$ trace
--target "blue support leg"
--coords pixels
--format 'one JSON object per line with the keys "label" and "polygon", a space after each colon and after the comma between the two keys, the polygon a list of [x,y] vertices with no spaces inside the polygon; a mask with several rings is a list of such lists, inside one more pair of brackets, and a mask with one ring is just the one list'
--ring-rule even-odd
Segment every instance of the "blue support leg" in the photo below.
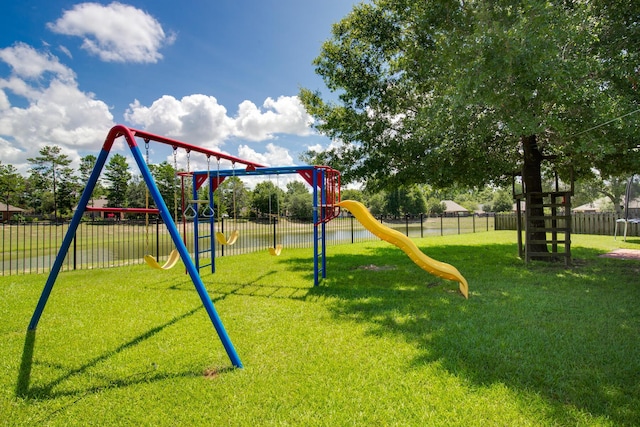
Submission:
{"label": "blue support leg", "polygon": [[193,262],[186,246],[183,241],[167,207],[153,179],[146,163],[137,145],[130,143],[132,153],[135,160],[139,167],[146,184],[160,212],[161,217],[165,223],[175,245],[180,254],[182,260],[215,329],[233,365],[238,368],[242,368],[243,366],[237,353],[214,306],[196,267]]}

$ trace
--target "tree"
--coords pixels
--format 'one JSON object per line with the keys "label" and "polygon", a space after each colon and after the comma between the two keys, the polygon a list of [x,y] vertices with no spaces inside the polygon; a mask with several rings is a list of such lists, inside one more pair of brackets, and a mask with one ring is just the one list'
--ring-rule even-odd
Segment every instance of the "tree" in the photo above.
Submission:
{"label": "tree", "polygon": [[362,190],[356,189],[350,189],[346,188],[348,189],[341,189],[341,199],[344,200],[353,200],[361,202],[364,202],[365,198],[364,194],[363,194]]}
{"label": "tree", "polygon": [[429,215],[438,216],[444,214],[446,207],[445,203],[435,198],[429,198],[427,201],[427,210]]}
{"label": "tree", "polygon": [[[177,172],[169,162],[165,161],[158,164],[149,164],[149,168],[158,189],[162,197],[170,211],[174,209],[175,198],[178,198],[178,204],[180,204],[179,197],[179,183],[176,174]],[[155,206],[155,203],[150,196],[149,201],[149,206]],[[145,195],[147,190],[145,186]],[[145,185],[143,181],[142,184]]]}
{"label": "tree", "polygon": [[[441,188],[452,185],[473,186],[505,183],[513,172],[522,171],[527,192],[542,192],[542,177],[546,159],[553,159],[564,178],[572,167],[578,177],[590,175],[594,167],[602,171],[630,172],[639,166],[638,137],[631,134],[639,115],[628,115],[637,109],[637,92],[630,89],[638,68],[609,66],[613,57],[599,41],[600,32],[612,27],[613,18],[594,10],[589,2],[570,1],[510,0],[495,2],[436,0],[374,0],[369,4],[360,4],[333,28],[332,39],[324,43],[319,57],[315,60],[316,70],[331,90],[337,92],[337,101],[324,101],[320,93],[302,89],[299,96],[310,114],[315,117],[317,130],[337,141],[337,147],[322,153],[306,153],[311,163],[329,164],[343,171],[344,181],[366,181],[368,185],[387,186],[408,183],[427,183]],[[637,13],[626,28],[616,27],[614,40],[637,28]],[[616,120],[603,126],[609,119],[626,115],[627,122]],[[627,45],[629,51],[637,52],[637,45]]]}
{"label": "tree", "polygon": [[[147,198],[147,189],[146,184],[140,175],[134,175],[128,184],[126,191],[126,202],[128,207],[145,207]],[[151,205],[152,201],[153,201],[149,195],[149,204]]]}
{"label": "tree", "polygon": [[511,194],[507,191],[502,189],[495,192],[490,207],[491,212],[511,212],[513,209],[513,202]]}
{"label": "tree", "polygon": [[252,193],[251,202],[251,206],[255,211],[258,216],[271,215],[278,215],[281,206],[281,202],[283,199],[284,192],[270,181],[263,181],[256,185]]}
{"label": "tree", "polygon": [[[88,181],[97,161],[97,157],[91,154],[81,158],[80,161],[79,172],[81,181],[85,183]],[[93,205],[93,199],[98,198],[105,194],[105,189],[99,179],[92,193],[91,200],[91,205]]]}
{"label": "tree", "polygon": [[61,147],[57,146],[46,146],[39,150],[40,156],[26,159],[32,163],[31,173],[39,175],[43,179],[40,183],[44,185],[44,189],[52,191],[53,195],[53,205],[54,219],[58,218],[57,188],[59,180],[63,177],[68,181],[71,181],[72,170],[68,167],[71,161],[67,155],[61,153]]}
{"label": "tree", "polygon": [[6,206],[7,219],[10,219],[9,208],[10,204],[14,203],[13,199],[23,191],[24,187],[24,179],[13,165],[3,165],[0,160],[0,199]]}
{"label": "tree", "polygon": [[301,220],[310,220],[313,216],[313,197],[309,190],[309,187],[305,184],[299,181],[294,181],[287,183],[285,210],[291,218]]}
{"label": "tree", "polygon": [[604,178],[597,175],[591,178],[583,180],[576,185],[576,195],[574,205],[576,206],[593,201],[598,198],[603,197],[608,198],[614,211],[615,211],[618,217],[624,216],[623,208],[624,204],[623,201],[629,176],[623,176],[619,177],[615,176]]}
{"label": "tree", "polygon": [[52,193],[48,192],[46,180],[38,173],[32,173],[25,179],[25,190],[24,192],[27,205],[35,214],[42,214],[49,211],[47,204],[48,199],[52,199],[50,205],[53,209],[53,200]]}
{"label": "tree", "polygon": [[217,191],[217,205],[221,214],[225,213],[233,218],[241,216],[246,209],[249,208],[249,200],[250,196],[242,180],[236,176],[232,176],[225,179],[219,187]]}
{"label": "tree", "polygon": [[57,208],[62,215],[71,213],[79,198],[79,194],[82,188],[78,182],[78,177],[74,175],[73,169],[69,167],[65,167],[61,169],[58,187]]}
{"label": "tree", "polygon": [[120,154],[115,154],[110,160],[106,167],[105,177],[109,184],[107,189],[108,207],[127,207],[127,191],[131,177],[128,164],[126,158]]}

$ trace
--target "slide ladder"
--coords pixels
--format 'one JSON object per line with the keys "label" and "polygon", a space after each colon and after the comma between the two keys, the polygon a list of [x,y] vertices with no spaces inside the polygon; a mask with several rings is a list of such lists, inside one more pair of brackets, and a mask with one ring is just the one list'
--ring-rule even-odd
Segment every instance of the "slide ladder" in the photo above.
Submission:
{"label": "slide ladder", "polygon": [[[194,223],[194,242],[195,264],[197,271],[210,266],[214,274],[214,265],[212,261],[203,264],[200,259],[208,257],[212,260],[213,258],[213,247],[215,243],[215,236],[213,233],[213,225],[214,217],[207,217],[209,225],[209,230],[207,234],[200,234],[200,229],[199,225],[200,221],[198,215],[193,219]],[[206,244],[207,240],[209,244]]]}
{"label": "slide ladder", "polygon": [[393,244],[405,252],[416,265],[431,274],[445,279],[459,282],[459,288],[464,297],[468,299],[468,284],[466,280],[455,267],[449,264],[432,259],[423,253],[410,238],[399,232],[383,225],[373,217],[369,211],[362,203],[351,200],[344,200],[337,204],[339,207],[348,209],[352,214],[362,225],[379,238]]}

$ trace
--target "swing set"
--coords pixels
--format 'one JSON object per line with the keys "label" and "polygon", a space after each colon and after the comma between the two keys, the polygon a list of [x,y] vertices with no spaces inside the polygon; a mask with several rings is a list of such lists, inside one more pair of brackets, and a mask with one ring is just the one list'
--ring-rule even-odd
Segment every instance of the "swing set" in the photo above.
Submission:
{"label": "swing set", "polygon": [[[293,173],[298,173],[312,186],[314,197],[314,285],[318,285],[319,275],[326,278],[325,237],[325,224],[339,214],[340,188],[340,175],[338,171],[322,166],[301,166],[278,168],[267,168],[257,163],[121,125],[116,125],[109,131],[78,204],[54,262],[27,329],[34,334],[84,213],[90,211],[145,214],[148,240],[149,232],[149,214],[159,215],[166,226],[175,247],[164,264],[160,264],[149,252],[147,243],[145,262],[154,269],[165,270],[173,267],[181,260],[221,341],[233,366],[242,368],[242,363],[215,308],[199,273],[199,263],[202,252],[198,249],[200,237],[198,233],[199,205],[207,205],[201,215],[210,223],[210,237],[216,235],[215,239],[211,238],[211,270],[215,272],[215,241],[224,240],[223,246],[234,244],[238,238],[236,229],[228,238],[215,234],[214,191],[226,177],[235,176]],[[115,141],[122,136],[125,140],[139,169],[147,188],[146,206],[142,208],[96,208],[87,206]],[[183,225],[188,219],[192,219],[194,224],[195,261],[186,246],[186,228],[182,237],[177,227],[177,195],[174,189],[174,217],[170,212],[154,180],[149,168],[149,142],[168,145],[173,148],[174,166],[177,171],[176,153],[180,148],[187,152],[187,171],[178,173],[181,183],[182,194],[181,201]],[[207,171],[190,171],[189,159],[191,152],[201,153],[207,156]],[[198,200],[198,190],[207,181],[209,185],[209,199]],[[222,171],[219,166],[221,159],[232,163],[232,171]],[[217,159],[218,168],[215,174],[211,171],[209,161],[212,156]],[[137,137],[145,141],[146,159],[138,145]],[[191,199],[185,199],[185,182],[190,187]],[[236,170],[236,164],[245,165],[244,170]],[[157,208],[150,208],[150,195]],[[234,218],[236,208],[234,199]]]}

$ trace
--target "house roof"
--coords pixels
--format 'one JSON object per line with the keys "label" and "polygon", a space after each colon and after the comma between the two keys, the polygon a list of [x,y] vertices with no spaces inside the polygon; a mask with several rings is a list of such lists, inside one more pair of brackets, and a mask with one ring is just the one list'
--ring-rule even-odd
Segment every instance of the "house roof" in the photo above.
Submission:
{"label": "house roof", "polygon": [[594,201],[587,203],[579,206],[573,209],[574,212],[596,212],[600,211],[600,205],[598,204]]}
{"label": "house roof", "polygon": [[469,212],[468,209],[467,209],[462,206],[451,200],[443,200],[442,203],[444,203],[446,207],[445,212]]}
{"label": "house roof", "polygon": [[[7,210],[10,212],[24,212],[25,210],[18,207],[13,207],[15,206],[5,204],[0,202],[0,212],[7,212]],[[8,210],[7,208],[8,206]]]}

